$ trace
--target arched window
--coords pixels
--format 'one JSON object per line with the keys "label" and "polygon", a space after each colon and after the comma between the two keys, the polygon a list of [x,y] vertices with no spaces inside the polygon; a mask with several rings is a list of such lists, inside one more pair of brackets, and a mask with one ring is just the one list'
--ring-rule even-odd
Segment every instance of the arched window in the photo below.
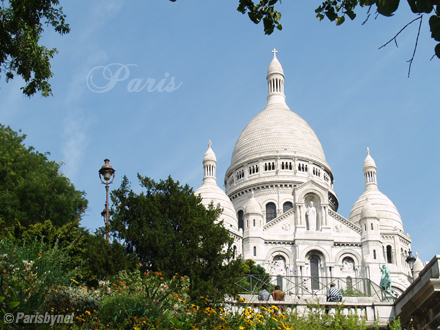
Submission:
{"label": "arched window", "polygon": [[373,250],[373,257],[376,261],[376,250]]}
{"label": "arched window", "polygon": [[292,202],[285,202],[283,205],[283,213],[288,211],[289,210],[293,208],[293,206]]}
{"label": "arched window", "polygon": [[271,202],[266,204],[266,223],[267,223],[276,218],[276,205],[273,203]]}
{"label": "arched window", "polygon": [[257,256],[257,250],[255,245],[253,248],[253,255],[256,256]]}
{"label": "arched window", "polygon": [[313,257],[310,259],[311,279],[311,289],[314,290],[319,290],[319,262],[317,258]]}
{"label": "arched window", "polygon": [[257,226],[256,225],[256,221],[257,220],[253,219],[253,227]]}
{"label": "arched window", "polygon": [[386,247],[386,251],[387,263],[392,263],[392,249],[391,245],[389,245]]}
{"label": "arched window", "polygon": [[244,229],[244,225],[243,214],[244,214],[242,210],[241,210],[237,212],[238,220],[238,227],[242,229]]}
{"label": "arched window", "polygon": [[374,228],[373,225],[373,223],[371,223],[371,230],[375,230],[372,228]]}
{"label": "arched window", "polygon": [[237,248],[234,244],[233,249],[233,259],[236,259],[237,255],[236,257]]}

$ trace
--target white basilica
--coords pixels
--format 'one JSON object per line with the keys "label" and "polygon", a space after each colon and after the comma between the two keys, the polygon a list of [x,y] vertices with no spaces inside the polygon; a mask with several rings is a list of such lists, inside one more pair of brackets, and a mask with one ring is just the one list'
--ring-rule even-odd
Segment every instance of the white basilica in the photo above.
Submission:
{"label": "white basilica", "polygon": [[274,52],[274,57],[269,66],[267,76],[268,90],[267,105],[243,130],[234,148],[230,165],[225,175],[224,183],[226,192],[216,185],[216,158],[210,143],[203,160],[204,176],[202,186],[194,192],[201,195],[204,206],[212,202],[219,204],[224,210],[221,218],[235,240],[235,255],[244,259],[252,259],[265,268],[271,275],[343,278],[368,278],[379,285],[381,278],[380,265],[387,264],[391,274],[393,290],[399,294],[410,284],[411,270],[405,261],[411,246],[409,234],[405,235],[401,218],[397,209],[388,197],[379,191],[376,173],[377,167],[368,149],[363,166],[365,191],[354,204],[348,219],[338,214],[338,198],[333,186],[333,172],[327,163],[321,143],[313,130],[304,119],[290,110],[285,101],[283,69]]}

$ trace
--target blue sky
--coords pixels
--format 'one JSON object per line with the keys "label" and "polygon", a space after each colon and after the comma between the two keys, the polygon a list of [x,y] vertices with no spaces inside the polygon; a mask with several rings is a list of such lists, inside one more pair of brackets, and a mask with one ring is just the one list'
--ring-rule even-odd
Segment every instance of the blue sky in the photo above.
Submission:
{"label": "blue sky", "polygon": [[[44,98],[38,95],[29,99],[21,94],[22,81],[16,79],[6,85],[3,75],[0,84],[0,122],[28,135],[25,144],[41,152],[51,151],[50,159],[66,162],[62,169],[78,189],[86,192],[90,204],[81,225],[92,229],[104,224],[100,214],[105,204],[105,190],[97,175],[105,157],[109,158],[117,173],[112,189],[118,187],[124,174],[128,176],[134,189],[138,190],[137,173],[159,180],[169,176],[198,189],[203,178],[202,159],[210,139],[218,160],[217,181],[222,188],[224,174],[229,165],[236,140],[249,121],[265,108],[266,100],[266,73],[275,47],[284,70],[286,103],[307,121],[319,137],[335,178],[335,187],[340,203],[339,213],[348,218],[352,206],[364,190],[362,167],[368,146],[378,167],[379,189],[392,200],[401,214],[405,231],[411,233],[413,252],[418,252],[423,262],[440,252],[439,188],[440,182],[437,166],[440,160],[437,127],[440,123],[438,94],[439,82],[433,73],[440,69],[440,60],[432,59],[435,43],[430,36],[427,16],[423,23],[417,51],[408,80],[408,61],[412,55],[418,23],[412,25],[398,37],[398,48],[392,43],[383,49],[377,50],[414,17],[405,2],[393,18],[372,15],[364,26],[367,9],[357,11],[358,17],[338,27],[327,20],[319,22],[313,13],[320,1],[284,1],[278,8],[282,13],[283,31],[276,31],[270,36],[264,35],[262,26],[253,24],[246,16],[235,11],[239,1],[209,2],[198,0],[188,2],[107,0],[87,1],[61,1],[71,27],[71,34],[60,36],[47,29],[42,43],[60,50],[51,63],[55,77],[51,80],[54,97]],[[146,87],[135,92],[136,82],[146,83],[149,78],[152,88],[164,79],[163,90],[174,78],[174,91],[149,91]],[[121,68],[121,79],[105,92],[100,93],[109,82],[104,77],[102,68],[113,63],[105,73],[116,75],[117,68]]]}

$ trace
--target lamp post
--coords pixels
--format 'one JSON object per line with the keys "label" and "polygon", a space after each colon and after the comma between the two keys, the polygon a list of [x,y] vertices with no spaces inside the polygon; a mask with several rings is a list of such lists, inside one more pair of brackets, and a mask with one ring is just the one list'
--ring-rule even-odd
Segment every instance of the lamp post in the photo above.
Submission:
{"label": "lamp post", "polygon": [[413,271],[414,264],[416,260],[416,259],[412,254],[411,250],[409,250],[408,255],[406,259],[407,264],[408,263],[411,270],[412,276],[414,276]]}
{"label": "lamp post", "polygon": [[101,180],[102,184],[105,184],[106,192],[106,206],[105,211],[106,219],[106,235],[108,243],[110,243],[109,238],[109,185],[113,182],[115,175],[115,170],[109,163],[109,159],[105,159],[104,161],[105,163],[101,168],[99,171],[99,176]]}

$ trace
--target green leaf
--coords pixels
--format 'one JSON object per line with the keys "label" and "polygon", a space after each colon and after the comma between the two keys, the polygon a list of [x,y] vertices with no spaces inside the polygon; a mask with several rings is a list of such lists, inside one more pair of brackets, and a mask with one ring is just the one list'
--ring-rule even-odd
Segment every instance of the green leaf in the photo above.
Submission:
{"label": "green leaf", "polygon": [[436,56],[440,59],[440,43],[438,43],[435,47],[435,52]]}
{"label": "green leaf", "polygon": [[374,0],[359,0],[359,3],[362,7],[374,5],[373,4],[377,2]]}
{"label": "green leaf", "polygon": [[334,21],[338,16],[335,12],[333,7],[329,7],[331,8],[326,12],[325,11],[325,15],[329,18],[330,21]]}
{"label": "green leaf", "polygon": [[416,1],[414,0],[407,0],[412,12],[415,13],[419,13],[419,10],[416,4]]}
{"label": "green leaf", "polygon": [[355,20],[353,19],[357,16],[356,15],[352,10],[348,10],[344,13],[348,15],[351,20]]}
{"label": "green leaf", "polygon": [[319,14],[316,15],[316,17],[320,20],[318,21],[322,21],[323,20],[325,16],[324,15],[319,13]]}
{"label": "green leaf", "polygon": [[377,7],[377,11],[381,14],[385,16],[392,16],[395,11],[396,11],[399,5],[400,0],[378,0],[376,3]]}
{"label": "green leaf", "polygon": [[11,302],[8,302],[7,305],[8,307],[13,308],[17,307],[20,303],[21,302],[15,301]]}
{"label": "green leaf", "polygon": [[336,25],[338,26],[342,24],[345,20],[345,17],[344,16],[340,16],[336,18]]}
{"label": "green leaf", "polygon": [[434,15],[432,15],[429,20],[430,29],[432,38],[433,38],[437,41],[440,41],[440,19],[438,16]]}
{"label": "green leaf", "polygon": [[261,15],[257,14],[259,13],[249,12],[248,15],[252,22],[255,22],[253,23],[258,24],[261,20]]}
{"label": "green leaf", "polygon": [[6,298],[4,296],[0,296],[0,302],[1,302]]}
{"label": "green leaf", "polygon": [[417,6],[420,12],[428,13],[432,12],[433,8],[433,6],[431,0],[417,0]]}

